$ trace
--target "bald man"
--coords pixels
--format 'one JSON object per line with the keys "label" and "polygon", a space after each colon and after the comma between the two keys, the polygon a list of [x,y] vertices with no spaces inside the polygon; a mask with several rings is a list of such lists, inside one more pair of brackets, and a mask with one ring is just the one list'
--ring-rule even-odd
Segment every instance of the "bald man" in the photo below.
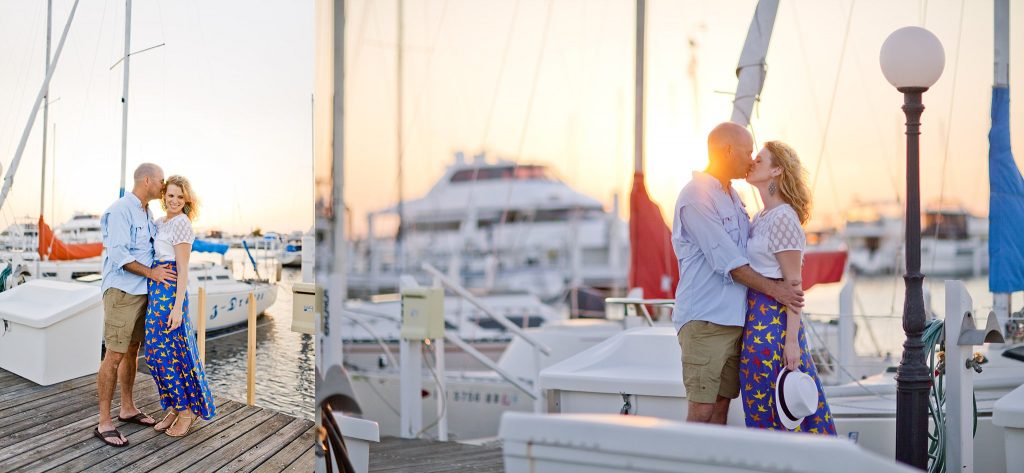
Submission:
{"label": "bald man", "polygon": [[739,396],[739,363],[747,287],[756,289],[792,307],[803,307],[803,292],[799,287],[768,279],[752,270],[746,257],[746,246],[750,229],[749,216],[730,180],[744,178],[753,162],[753,138],[745,127],[727,121],[715,127],[708,136],[708,167],[702,172],[693,172],[693,178],[680,192],[675,207],[672,235],[672,242],[679,266],[679,279],[672,318],[682,352],[683,378],[688,400],[687,422],[726,424],[730,400]]}
{"label": "bald man", "polygon": [[118,380],[121,387],[121,404],[118,418],[122,421],[148,426],[156,425],[156,421],[138,409],[134,402],[133,391],[139,349],[144,336],[144,319],[148,301],[147,278],[160,283],[175,281],[175,273],[168,267],[152,267],[154,255],[153,240],[157,230],[147,203],[161,197],[164,183],[164,175],[161,167],[145,162],[134,171],[134,188],[110,206],[102,215],[101,222],[104,249],[102,291],[104,311],[104,343],[106,351],[97,376],[99,407],[99,421],[93,435],[114,448],[128,446],[128,440],[115,428],[110,414],[114,390]]}

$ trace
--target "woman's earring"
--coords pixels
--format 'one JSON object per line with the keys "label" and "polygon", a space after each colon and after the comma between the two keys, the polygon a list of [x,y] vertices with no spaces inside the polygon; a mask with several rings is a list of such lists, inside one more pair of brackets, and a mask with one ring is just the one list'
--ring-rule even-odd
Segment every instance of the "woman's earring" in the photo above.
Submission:
{"label": "woman's earring", "polygon": [[769,183],[768,190],[770,195],[774,195],[775,194],[777,190],[777,186],[775,181],[773,180]]}

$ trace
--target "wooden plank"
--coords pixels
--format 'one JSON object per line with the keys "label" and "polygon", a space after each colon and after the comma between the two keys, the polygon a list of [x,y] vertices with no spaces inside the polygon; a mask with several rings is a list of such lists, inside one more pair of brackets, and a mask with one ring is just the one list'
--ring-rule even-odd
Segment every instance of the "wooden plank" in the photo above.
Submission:
{"label": "wooden plank", "polygon": [[290,465],[283,472],[292,473],[307,473],[315,470],[315,455],[313,447],[309,447],[306,451],[299,455],[299,457]]}
{"label": "wooden plank", "polygon": [[90,377],[84,377],[48,386],[35,385],[8,393],[8,397],[0,396],[0,409],[5,409],[25,403],[38,398],[42,398],[60,394],[78,387],[88,385],[96,386],[96,378],[92,376]]}
{"label": "wooden plank", "polygon": [[479,472],[503,472],[503,457],[500,447],[486,447],[446,442],[399,439],[392,437],[384,437],[380,443],[370,443],[370,471],[382,473],[427,473],[456,471]]}
{"label": "wooden plank", "polygon": [[222,467],[247,451],[253,446],[274,435],[291,422],[292,418],[286,414],[278,413],[242,435],[222,445],[214,451],[194,458],[200,459],[180,471],[184,473],[195,472],[219,471]]}
{"label": "wooden plank", "polygon": [[0,384],[0,397],[14,391],[17,391],[26,387],[36,386],[36,383],[20,377],[15,379],[10,379]]}
{"label": "wooden plank", "polygon": [[306,431],[310,431],[314,424],[308,420],[292,418],[288,424],[272,435],[255,445],[243,454],[239,455],[227,465],[221,467],[220,472],[248,472],[257,467],[292,442],[298,441],[299,437]]}
{"label": "wooden plank", "polygon": [[[103,444],[98,441],[90,442],[93,438],[92,429],[95,425],[95,419],[87,418],[82,420],[12,446],[5,447],[0,455],[0,471],[13,471],[31,464],[28,471],[52,471],[57,466],[88,451],[101,448]],[[117,425],[118,430],[128,438],[132,433],[142,430],[143,426],[132,424]],[[160,408],[159,401],[139,406],[144,411]],[[111,409],[111,416],[117,416],[118,406]]]}
{"label": "wooden plank", "polygon": [[187,448],[181,448],[181,444],[200,442],[229,427],[236,422],[249,416],[253,413],[246,410],[242,404],[234,401],[228,401],[235,410],[225,415],[217,415],[211,422],[199,421],[194,431],[185,437],[177,438],[164,435],[158,435],[148,440],[138,448],[131,448],[126,452],[118,452],[115,456],[84,470],[88,472],[127,471],[149,471],[147,465],[160,462],[179,454]]}
{"label": "wooden plank", "polygon": [[32,400],[23,404],[0,411],[0,428],[31,417],[59,415],[62,408],[69,407],[76,403],[86,401],[97,402],[97,392],[95,387],[82,386],[56,396]]}
{"label": "wooden plank", "polygon": [[308,447],[314,442],[314,430],[310,429],[303,433],[297,440],[290,443],[254,470],[253,473],[276,473],[282,471],[297,460],[301,456],[305,454],[313,454],[313,450]]}
{"label": "wooden plank", "polygon": [[[97,464],[104,466],[121,464],[129,458],[143,458],[150,450],[155,451],[154,444],[146,442],[164,434],[153,429],[131,424],[124,424],[117,427],[129,441],[129,446],[124,448],[109,447],[93,437],[91,428],[77,431],[76,436],[81,435],[86,437],[73,447],[63,450],[59,454],[37,459],[27,471],[40,472],[52,471],[56,469],[67,471],[79,471]],[[231,406],[231,401],[226,401],[222,405],[218,405],[216,409],[230,412],[242,406],[238,402]],[[153,406],[155,418],[160,419],[160,405],[158,400]]]}
{"label": "wooden plank", "polygon": [[186,467],[199,458],[203,458],[220,447],[265,421],[274,415],[272,411],[246,406],[235,413],[251,414],[242,420],[228,423],[223,420],[219,423],[215,421],[209,426],[226,427],[221,429],[204,429],[178,439],[170,445],[162,449],[157,453],[130,465],[121,471],[128,472],[157,472],[161,471],[176,472]]}
{"label": "wooden plank", "polygon": [[[85,419],[90,419],[95,423],[97,403],[94,397],[83,402],[75,403],[76,410],[57,417],[47,415],[40,418],[46,421],[41,423],[36,419],[29,419],[0,428],[0,448],[15,444],[78,421]],[[145,398],[146,394],[141,393],[141,397]]]}
{"label": "wooden plank", "polygon": [[12,372],[2,369],[0,369],[0,382],[17,377],[19,376],[17,375]]}

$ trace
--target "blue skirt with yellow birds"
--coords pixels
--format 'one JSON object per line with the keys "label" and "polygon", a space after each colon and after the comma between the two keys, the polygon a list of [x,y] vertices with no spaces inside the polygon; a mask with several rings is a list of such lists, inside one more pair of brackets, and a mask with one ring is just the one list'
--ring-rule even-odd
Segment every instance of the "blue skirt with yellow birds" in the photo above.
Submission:
{"label": "blue skirt with yellow birds", "polygon": [[[771,297],[751,288],[747,295],[747,311],[742,340],[743,344],[740,361],[740,382],[743,405],[747,427],[775,430],[788,430],[777,417],[775,405],[775,382],[781,370],[785,367],[784,350],[787,335],[786,329],[787,308]],[[836,435],[835,425],[814,364],[808,351],[804,330],[802,324],[798,334],[801,353],[801,360],[799,369],[813,378],[818,390],[818,405],[815,413],[806,417],[793,431],[830,435]]]}
{"label": "blue skirt with yellow birds", "polygon": [[[182,322],[176,330],[170,330],[169,316],[174,304],[177,283],[158,283],[149,279],[148,284],[149,305],[147,309],[145,327],[145,349],[147,364],[157,386],[163,409],[172,408],[177,411],[190,410],[207,421],[215,415],[215,405],[206,380],[203,367],[198,357],[198,351],[189,314],[189,302],[186,294],[183,304]],[[157,261],[153,266],[170,264],[172,271],[177,269],[174,261]]]}

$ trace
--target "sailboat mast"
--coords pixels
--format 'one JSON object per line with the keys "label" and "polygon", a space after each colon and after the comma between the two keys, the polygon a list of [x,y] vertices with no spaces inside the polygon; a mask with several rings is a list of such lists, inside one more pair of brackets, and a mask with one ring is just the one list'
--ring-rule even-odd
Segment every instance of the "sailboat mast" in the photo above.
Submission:
{"label": "sailboat mast", "polygon": [[128,98],[130,55],[130,44],[131,4],[132,0],[126,0],[125,27],[123,80],[122,105],[122,133],[121,140],[122,144],[121,148],[121,173],[119,197],[123,197],[125,193],[126,181],[126,160],[127,138]]}
{"label": "sailboat mast", "polygon": [[24,129],[14,156],[11,162],[10,167],[5,175],[2,189],[0,189],[0,207],[1,209],[13,184],[13,179],[21,160],[33,124],[35,120],[60,56],[75,13],[80,0],[75,0],[53,58],[51,65],[48,69],[46,76],[32,108],[28,121]]}
{"label": "sailboat mast", "polygon": [[779,0],[760,0],[757,5],[754,16],[751,22],[737,68],[738,83],[733,105],[731,121],[744,126],[749,125],[753,107],[756,102],[763,87],[766,71],[766,56],[779,4]]}
{"label": "sailboat mast", "polygon": [[994,83],[995,87],[1009,87],[1009,4],[1008,0],[994,0]]}
{"label": "sailboat mast", "polygon": [[[40,217],[42,217],[44,212],[44,205],[46,169],[46,156],[48,121],[48,97],[49,89],[48,83],[44,90],[43,101],[42,151],[41,179],[40,196]],[[52,0],[47,0],[47,29],[45,67],[48,73],[50,66],[52,26]]]}
{"label": "sailboat mast", "polygon": [[635,75],[635,85],[634,144],[634,173],[643,173],[644,169],[644,77],[645,19],[645,0],[637,0],[636,4]]}
{"label": "sailboat mast", "polygon": [[[1009,88],[1009,0],[994,0],[994,7],[994,88]],[[1010,293],[993,293],[993,311],[996,315],[1001,327],[1005,325],[1010,316],[1012,302]],[[992,270],[990,262],[990,273]]]}
{"label": "sailboat mast", "polygon": [[403,226],[404,214],[403,175],[403,115],[402,111],[403,107],[402,83],[403,69],[403,12],[404,0],[397,0],[397,37],[396,60],[396,136],[398,201],[397,205],[398,227],[395,240],[396,266],[399,274],[405,270],[405,260],[403,248],[404,230]]}

